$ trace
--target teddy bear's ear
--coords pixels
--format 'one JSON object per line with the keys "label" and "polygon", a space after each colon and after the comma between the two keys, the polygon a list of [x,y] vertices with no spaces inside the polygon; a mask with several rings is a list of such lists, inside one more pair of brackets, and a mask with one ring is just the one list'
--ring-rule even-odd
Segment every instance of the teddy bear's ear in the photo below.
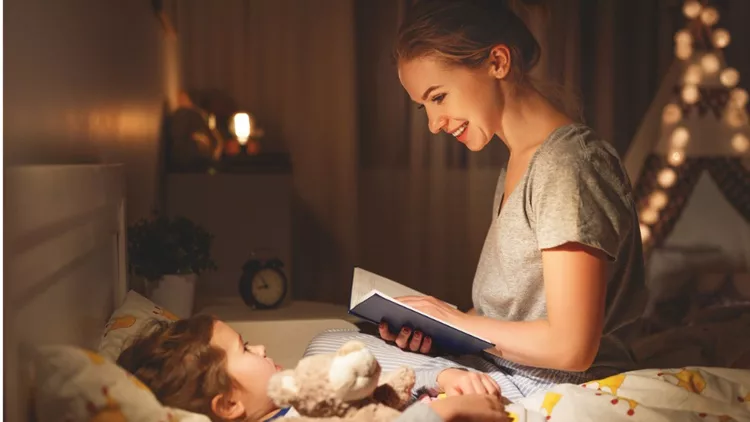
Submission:
{"label": "teddy bear's ear", "polygon": [[267,391],[268,395],[274,402],[277,406],[289,406],[291,403],[297,396],[299,389],[292,370],[286,370],[275,374],[270,378]]}

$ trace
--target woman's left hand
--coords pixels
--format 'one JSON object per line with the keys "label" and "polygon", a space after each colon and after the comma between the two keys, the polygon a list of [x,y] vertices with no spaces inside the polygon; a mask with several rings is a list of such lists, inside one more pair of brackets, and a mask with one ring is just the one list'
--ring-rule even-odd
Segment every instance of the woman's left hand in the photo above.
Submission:
{"label": "woman's left hand", "polygon": [[[403,296],[395,299],[431,316],[435,317],[452,324],[466,317],[466,314],[442,301],[430,296]],[[432,344],[431,338],[418,331],[413,332],[409,327],[401,327],[400,331],[396,334],[391,333],[388,328],[387,324],[381,323],[379,331],[382,338],[387,341],[393,341],[396,345],[402,349],[409,350],[426,354],[430,352]]]}

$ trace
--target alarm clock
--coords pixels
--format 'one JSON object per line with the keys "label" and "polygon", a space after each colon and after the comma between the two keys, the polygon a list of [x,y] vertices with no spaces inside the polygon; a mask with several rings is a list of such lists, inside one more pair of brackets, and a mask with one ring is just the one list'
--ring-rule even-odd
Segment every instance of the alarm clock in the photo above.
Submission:
{"label": "alarm clock", "polygon": [[288,281],[282,269],[284,264],[278,259],[272,259],[265,261],[254,258],[247,261],[243,266],[242,274],[239,285],[240,294],[244,302],[250,307],[256,309],[271,309],[276,308],[283,302],[288,290]]}

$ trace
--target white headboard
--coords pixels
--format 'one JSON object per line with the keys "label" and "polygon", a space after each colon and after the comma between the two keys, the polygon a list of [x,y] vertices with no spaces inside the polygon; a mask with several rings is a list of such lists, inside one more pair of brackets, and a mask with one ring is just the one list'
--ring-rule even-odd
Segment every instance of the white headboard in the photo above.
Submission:
{"label": "white headboard", "polygon": [[127,291],[124,173],[122,165],[36,165],[12,167],[5,169],[4,222],[5,263],[4,286],[4,380],[5,421],[28,421],[28,367],[23,350],[27,345],[62,343],[94,348],[105,324],[116,304],[121,304]]}

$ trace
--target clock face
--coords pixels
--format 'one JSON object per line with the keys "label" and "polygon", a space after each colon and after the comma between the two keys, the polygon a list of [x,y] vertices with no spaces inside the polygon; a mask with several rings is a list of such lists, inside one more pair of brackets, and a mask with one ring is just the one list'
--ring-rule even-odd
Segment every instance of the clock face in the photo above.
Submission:
{"label": "clock face", "polygon": [[258,304],[267,307],[271,307],[280,303],[286,292],[286,281],[283,275],[277,270],[269,268],[265,268],[258,271],[252,279],[251,288],[252,296]]}

